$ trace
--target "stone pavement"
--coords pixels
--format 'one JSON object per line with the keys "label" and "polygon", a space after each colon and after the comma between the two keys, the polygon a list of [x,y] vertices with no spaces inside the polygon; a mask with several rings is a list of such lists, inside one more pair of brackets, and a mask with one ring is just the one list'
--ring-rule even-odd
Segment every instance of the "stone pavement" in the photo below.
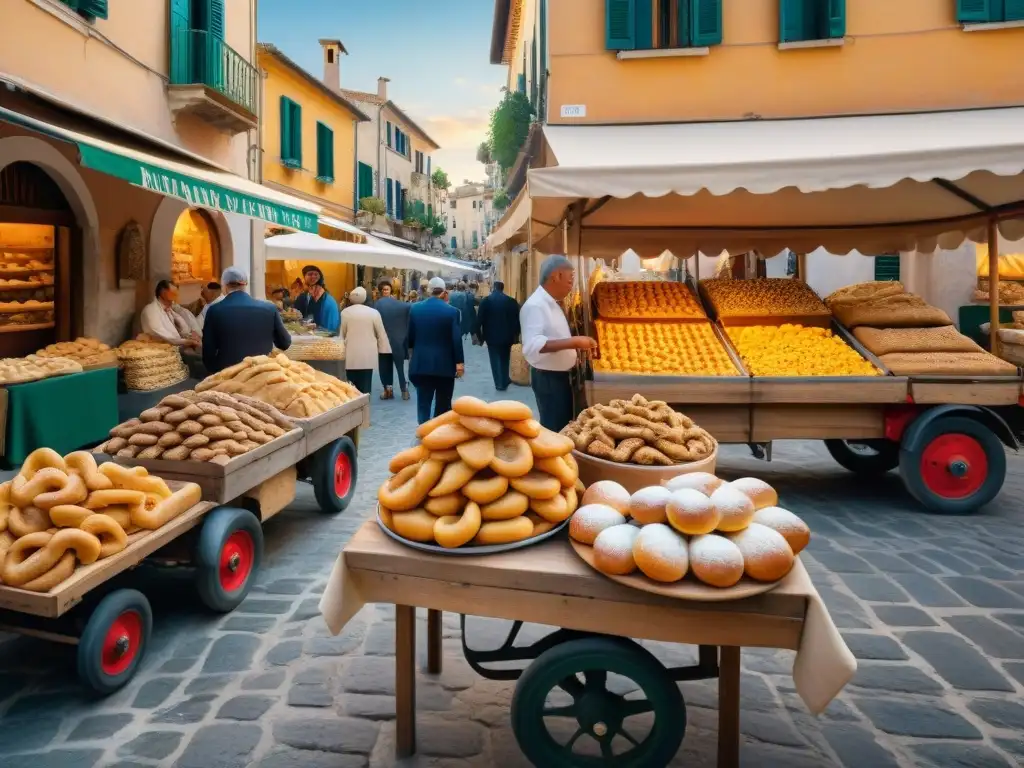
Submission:
{"label": "stone pavement", "polygon": [[[925,515],[906,497],[895,474],[868,485],[839,469],[817,443],[777,444],[773,463],[756,462],[744,448],[726,448],[719,464],[724,477],[755,473],[778,487],[785,505],[805,517],[815,534],[804,561],[861,667],[855,679],[820,719],[811,718],[793,690],[790,653],[750,650],[743,654],[743,766],[794,768],[920,766],[989,768],[1024,764],[1024,516],[1024,460],[1012,456],[1004,493],[983,513],[966,519]],[[77,687],[72,648],[0,634],[0,766],[7,768],[68,768],[158,766],[185,768],[341,768],[394,765],[393,609],[369,606],[339,637],[330,637],[317,613],[317,602],[335,555],[369,513],[389,456],[409,443],[414,421],[414,402],[373,400],[373,427],[362,436],[357,500],[347,512],[332,518],[318,512],[306,486],[291,509],[267,523],[264,568],[250,597],[231,616],[205,614],[189,595],[187,581],[164,574],[132,576],[154,600],[154,642],[140,672],[128,687],[103,701],[89,698]],[[418,680],[420,753],[410,766],[525,766],[507,722],[513,684],[487,681],[474,675],[460,656],[458,616],[445,615],[445,672]],[[714,766],[716,682],[682,683],[689,712],[686,739],[674,766]],[[455,391],[494,398],[484,351],[475,347],[468,352],[468,377]],[[468,627],[471,647],[498,647],[507,623],[474,618]],[[657,657],[677,665],[695,657],[691,648],[648,644]],[[511,395],[533,404],[530,390],[513,387]]]}

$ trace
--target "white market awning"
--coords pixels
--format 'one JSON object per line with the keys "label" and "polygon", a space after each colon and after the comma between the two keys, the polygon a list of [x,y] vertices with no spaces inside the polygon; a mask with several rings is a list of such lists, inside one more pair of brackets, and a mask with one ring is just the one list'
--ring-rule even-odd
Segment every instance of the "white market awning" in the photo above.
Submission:
{"label": "white market awning", "polygon": [[1024,107],[970,111],[789,120],[651,125],[546,126],[543,133],[557,165],[528,171],[528,194],[535,230],[558,224],[574,201],[588,200],[583,226],[583,253],[594,256],[616,256],[631,247],[647,259],[667,248],[680,255],[755,250],[771,255],[787,248],[804,253],[822,246],[834,253],[846,253],[855,248],[865,253],[957,247],[965,237],[983,240],[986,219],[999,215],[1004,236],[1014,240],[1024,236],[1024,221],[1008,219],[1024,213]]}
{"label": "white market awning", "polygon": [[519,235],[523,234],[530,217],[532,208],[532,202],[528,195],[521,192],[500,219],[491,235],[488,236],[485,242],[485,246],[490,249],[497,248]]}
{"label": "white market awning", "polygon": [[482,274],[483,271],[457,262],[393,246],[365,233],[368,241],[364,244],[330,240],[310,233],[299,232],[268,237],[264,242],[267,261],[298,260],[317,261],[356,264],[375,268],[412,269],[422,271],[454,270]]}

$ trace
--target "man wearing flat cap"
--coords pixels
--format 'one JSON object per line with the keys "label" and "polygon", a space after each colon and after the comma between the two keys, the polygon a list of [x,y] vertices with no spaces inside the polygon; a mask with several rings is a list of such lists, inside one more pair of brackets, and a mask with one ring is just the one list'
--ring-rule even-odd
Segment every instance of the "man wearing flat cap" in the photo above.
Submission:
{"label": "man wearing flat cap", "polygon": [[319,328],[329,331],[335,335],[339,332],[341,321],[338,303],[335,299],[326,289],[324,278],[318,267],[311,265],[306,265],[302,270],[306,290],[296,299],[294,307],[302,313],[304,319],[312,319]]}
{"label": "man wearing flat cap", "polygon": [[285,351],[291,345],[291,339],[274,304],[253,299],[247,292],[248,275],[242,268],[231,266],[224,271],[221,282],[224,290],[223,299],[209,306],[204,326],[203,343],[203,362],[209,373],[213,374],[238,363],[250,356],[269,355],[275,347]]}

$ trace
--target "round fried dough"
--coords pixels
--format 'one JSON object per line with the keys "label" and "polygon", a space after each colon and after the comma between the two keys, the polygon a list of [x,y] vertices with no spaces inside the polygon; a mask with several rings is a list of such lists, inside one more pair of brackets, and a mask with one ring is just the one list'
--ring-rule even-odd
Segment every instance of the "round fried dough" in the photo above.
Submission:
{"label": "round fried dough", "polygon": [[457,453],[463,462],[475,470],[479,470],[489,466],[494,457],[494,440],[490,437],[479,437],[460,444],[456,448]]}
{"label": "round fried dough", "polygon": [[502,497],[507,491],[509,487],[509,479],[500,475],[494,475],[490,477],[476,477],[463,487],[462,492],[466,497],[480,504],[488,504]]}
{"label": "round fried dough", "polygon": [[570,516],[568,501],[563,494],[558,494],[551,499],[531,499],[530,505],[530,509],[548,522],[556,524],[562,522]]}
{"label": "round fried dough", "polygon": [[510,490],[500,498],[490,503],[481,506],[482,519],[486,521],[505,520],[523,515],[529,507],[530,499],[523,493],[514,490]]}
{"label": "round fried dough", "polygon": [[557,477],[534,470],[520,477],[510,478],[510,486],[533,499],[550,499],[559,496],[562,486]]}
{"label": "round fried dough", "polygon": [[428,495],[433,498],[444,496],[456,492],[472,479],[476,470],[463,461],[457,461],[446,465],[436,485],[429,491]]}
{"label": "round fried dough", "polygon": [[534,469],[545,473],[557,478],[563,487],[570,488],[574,486],[578,477],[578,471],[566,461],[566,457],[560,456],[548,458],[535,458],[534,463]]}
{"label": "round fried dough", "polygon": [[493,438],[499,436],[504,430],[504,425],[501,421],[489,418],[476,416],[463,416],[459,416],[459,423],[466,428],[478,435]]}
{"label": "round fried dough", "polygon": [[382,505],[395,512],[402,512],[414,509],[426,498],[429,491],[434,488],[440,478],[445,466],[442,462],[428,460],[417,466],[417,470],[414,475],[393,489],[387,481],[381,486],[378,492],[378,500]]}
{"label": "round fried dough", "polygon": [[389,464],[389,472],[396,473],[408,466],[427,459],[430,455],[430,451],[422,445],[417,445],[400,452],[393,457]]}
{"label": "round fried dough", "polygon": [[506,428],[529,439],[535,438],[540,434],[542,427],[540,423],[531,417],[527,419],[516,421],[508,421],[504,423]]}
{"label": "round fried dough", "polygon": [[532,452],[536,458],[549,458],[562,456],[570,453],[575,446],[572,439],[544,428],[537,437],[528,441]]}
{"label": "round fried dough", "polygon": [[490,463],[490,467],[497,473],[510,478],[523,476],[531,470],[533,466],[534,456],[526,439],[517,434],[507,431],[494,441],[494,457]]}
{"label": "round fried dough", "polygon": [[459,415],[453,411],[448,411],[418,426],[415,433],[417,437],[422,438],[441,426],[458,422]]}
{"label": "round fried dough", "polygon": [[477,437],[473,432],[458,424],[453,423],[443,425],[432,431],[423,438],[423,445],[431,451],[441,451],[451,449],[462,443]]}
{"label": "round fried dough", "polygon": [[463,509],[467,503],[467,498],[457,491],[446,495],[432,498],[428,498],[424,505],[424,509],[437,517],[441,517],[459,514]]}

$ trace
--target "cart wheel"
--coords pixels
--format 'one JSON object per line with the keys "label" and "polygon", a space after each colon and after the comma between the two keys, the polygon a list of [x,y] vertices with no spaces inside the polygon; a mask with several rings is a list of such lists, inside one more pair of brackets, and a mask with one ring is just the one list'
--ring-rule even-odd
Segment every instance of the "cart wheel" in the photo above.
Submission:
{"label": "cart wheel", "polygon": [[959,416],[938,419],[925,427],[921,436],[920,449],[912,452],[901,448],[899,462],[901,478],[910,494],[927,508],[940,514],[961,514],[973,512],[994,499],[1001,489],[1005,479],[1006,461],[1004,446],[997,436],[986,426],[972,419]]}
{"label": "cart wheel", "polygon": [[824,441],[827,450],[840,466],[856,474],[867,475],[883,474],[899,466],[899,444],[883,439],[870,439],[861,441],[829,440]]}
{"label": "cart wheel", "polygon": [[[685,704],[676,683],[669,678],[664,667],[652,654],[631,640],[609,637],[591,637],[565,642],[542,653],[519,678],[511,704],[511,725],[520,748],[534,766],[568,768],[576,766],[642,766],[646,768],[662,768],[672,762],[683,740],[686,724]],[[607,689],[609,672],[632,680],[644,696],[638,699],[634,693],[624,696]],[[560,700],[552,704],[548,700],[552,693]],[[557,740],[551,729],[553,725],[557,734],[567,737]]]}
{"label": "cart wheel", "polygon": [[357,454],[356,446],[348,436],[344,436],[318,450],[314,456],[312,471],[313,486],[316,500],[322,511],[329,514],[335,514],[347,508],[354,495],[358,475]]}
{"label": "cart wheel", "polygon": [[105,596],[98,604],[86,623],[77,648],[77,672],[83,685],[102,695],[110,694],[124,686],[134,675],[145,653],[152,629],[152,611],[147,598],[137,590],[120,589]]}
{"label": "cart wheel", "polygon": [[209,514],[203,523],[195,553],[196,583],[200,599],[206,606],[215,611],[225,613],[232,611],[245,597],[251,587],[254,573],[258,570],[263,554],[263,536],[260,522],[252,512],[243,509],[222,507]]}

